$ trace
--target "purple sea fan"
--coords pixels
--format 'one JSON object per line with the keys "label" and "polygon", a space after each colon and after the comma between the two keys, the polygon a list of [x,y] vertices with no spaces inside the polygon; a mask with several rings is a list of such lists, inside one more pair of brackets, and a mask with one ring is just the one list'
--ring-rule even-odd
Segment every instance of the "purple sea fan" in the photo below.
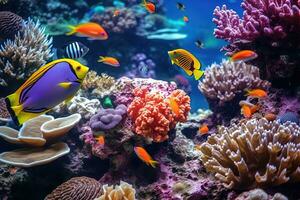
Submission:
{"label": "purple sea fan", "polygon": [[106,131],[114,128],[118,125],[119,125],[123,118],[123,114],[124,116],[127,112],[127,107],[124,105],[119,105],[114,109],[102,109],[95,115],[90,119],[90,126],[93,131]]}

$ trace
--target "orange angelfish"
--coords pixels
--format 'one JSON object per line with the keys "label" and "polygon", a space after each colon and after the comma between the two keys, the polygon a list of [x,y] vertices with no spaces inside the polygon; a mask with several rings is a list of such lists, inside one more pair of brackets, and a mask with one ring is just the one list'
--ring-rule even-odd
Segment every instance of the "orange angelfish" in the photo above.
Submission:
{"label": "orange angelfish", "polygon": [[111,57],[108,57],[100,56],[100,59],[97,61],[111,66],[117,67],[121,66],[120,65],[119,61],[115,58]]}
{"label": "orange angelfish", "polygon": [[179,116],[180,114],[180,109],[178,104],[174,97],[170,97],[169,100],[169,104],[172,111],[176,116]]}
{"label": "orange angelfish", "polygon": [[96,140],[98,144],[103,145],[105,144],[105,139],[103,135],[100,135],[96,137],[95,140]]}
{"label": "orange angelfish", "polygon": [[148,165],[151,165],[154,169],[158,163],[158,162],[152,159],[152,158],[143,147],[134,147],[134,150],[137,156],[144,162]]}
{"label": "orange angelfish", "polygon": [[247,92],[245,96],[248,96],[256,98],[263,98],[267,97],[267,92],[265,90],[259,89],[255,89],[251,90],[247,90],[246,92]]}
{"label": "orange angelfish", "polygon": [[152,14],[155,13],[156,8],[155,4],[151,2],[147,2],[146,0],[143,0],[142,6],[145,7],[145,8],[148,12]]}
{"label": "orange angelfish", "polygon": [[258,55],[253,51],[249,50],[243,50],[241,51],[240,51],[232,55],[230,59],[233,62],[239,62],[241,61],[246,62],[254,59],[257,58]]}
{"label": "orange angelfish", "polygon": [[184,16],[183,19],[183,21],[187,23],[188,21],[189,23],[189,18],[186,16]]}
{"label": "orange angelfish", "polygon": [[104,28],[99,25],[99,24],[91,22],[87,22],[89,23],[85,23],[74,26],[69,25],[68,27],[71,31],[67,33],[67,35],[71,35],[75,34],[81,37],[86,37],[90,39],[91,40],[104,40],[108,39],[108,35]]}
{"label": "orange angelfish", "polygon": [[242,113],[244,117],[248,119],[252,116],[252,114],[251,109],[249,105],[243,105],[241,109],[241,115]]}
{"label": "orange angelfish", "polygon": [[208,133],[209,131],[208,125],[207,124],[203,124],[203,125],[199,127],[199,133],[202,135],[204,135]]}

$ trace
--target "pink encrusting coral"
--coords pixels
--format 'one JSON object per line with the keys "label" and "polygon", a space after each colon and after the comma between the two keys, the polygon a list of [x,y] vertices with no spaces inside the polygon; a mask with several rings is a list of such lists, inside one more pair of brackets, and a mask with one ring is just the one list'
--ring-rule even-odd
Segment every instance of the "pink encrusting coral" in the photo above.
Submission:
{"label": "pink encrusting coral", "polygon": [[[134,126],[134,130],[138,135],[142,135],[147,138],[151,138],[155,142],[162,142],[168,139],[168,133],[170,129],[175,127],[176,123],[186,121],[188,113],[190,110],[190,98],[186,95],[184,91],[180,90],[175,90],[166,98],[158,91],[154,91],[150,92],[148,88],[149,87],[135,88],[133,92],[135,97],[131,103],[128,108],[128,116],[132,119]],[[171,97],[174,98],[179,107],[179,115],[174,114],[167,99]]]}

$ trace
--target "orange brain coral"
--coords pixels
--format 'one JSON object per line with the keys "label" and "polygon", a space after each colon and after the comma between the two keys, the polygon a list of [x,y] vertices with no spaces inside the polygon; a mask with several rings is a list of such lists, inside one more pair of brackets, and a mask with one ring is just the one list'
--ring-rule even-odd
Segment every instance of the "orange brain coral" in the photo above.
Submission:
{"label": "orange brain coral", "polygon": [[162,142],[168,139],[168,134],[169,130],[175,126],[178,121],[182,122],[186,120],[187,115],[190,109],[190,99],[183,91],[179,90],[174,90],[171,94],[176,100],[179,106],[180,110],[180,116],[175,116],[171,110],[168,100],[157,91],[155,92],[150,92],[146,86],[142,88],[136,88],[134,91],[135,98],[129,106],[128,109],[128,113],[129,117],[133,120],[134,126],[134,130],[137,134],[142,135],[146,137],[152,138],[156,142]]}

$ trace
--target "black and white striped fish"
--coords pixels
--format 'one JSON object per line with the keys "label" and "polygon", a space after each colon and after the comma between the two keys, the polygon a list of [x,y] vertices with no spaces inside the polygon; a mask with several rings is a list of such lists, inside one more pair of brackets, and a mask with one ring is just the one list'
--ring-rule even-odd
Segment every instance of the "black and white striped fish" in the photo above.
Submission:
{"label": "black and white striped fish", "polygon": [[73,59],[77,59],[82,57],[86,55],[88,53],[89,49],[88,47],[87,47],[83,44],[79,42],[75,42],[71,43],[66,46],[65,45],[64,52],[64,57]]}

